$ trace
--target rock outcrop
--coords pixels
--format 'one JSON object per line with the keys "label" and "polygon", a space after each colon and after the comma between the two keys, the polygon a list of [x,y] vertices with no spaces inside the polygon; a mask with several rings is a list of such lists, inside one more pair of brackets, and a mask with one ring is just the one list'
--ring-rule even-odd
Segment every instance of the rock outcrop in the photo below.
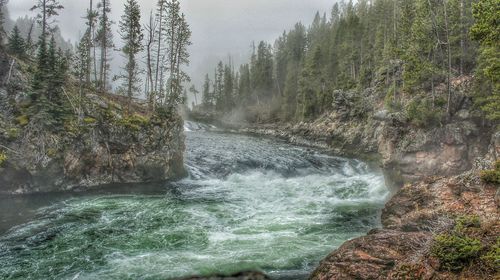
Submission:
{"label": "rock outcrop", "polygon": [[[75,88],[64,91],[62,103],[55,113],[38,104],[29,95],[30,90],[21,67],[17,67],[13,61],[0,52],[0,65],[13,65],[11,71],[0,73],[0,194],[25,194],[41,192],[54,192],[72,190],[85,190],[90,188],[113,183],[159,182],[180,177],[185,175],[183,163],[184,142],[183,119],[175,112],[160,110],[152,115],[147,109],[147,105],[136,99],[130,105],[124,97],[106,94],[97,95],[89,92],[81,96]],[[59,114],[56,118],[52,114]]]}
{"label": "rock outcrop", "polygon": [[374,95],[369,88],[363,92],[364,103],[356,105],[347,101],[353,93],[336,94],[342,101],[336,103],[336,110],[325,114],[314,121],[291,124],[254,124],[240,129],[238,131],[282,138],[290,142],[302,145],[308,145],[331,150],[335,154],[358,157],[379,162],[390,180],[395,185],[400,186],[405,183],[418,181],[430,176],[450,176],[457,175],[470,169],[475,159],[484,156],[487,152],[492,130],[491,126],[483,125],[482,121],[471,116],[472,107],[470,103],[464,102],[463,107],[453,118],[442,124],[436,124],[425,127],[412,126],[402,113],[390,113],[386,110],[381,109],[383,105],[379,106],[380,101],[375,100]]}
{"label": "rock outcrop", "polygon": [[480,217],[481,227],[475,231],[484,248],[495,246],[500,230],[500,201],[495,197],[499,186],[483,182],[479,177],[479,170],[491,164],[491,160],[500,160],[498,151],[500,147],[495,133],[487,156],[490,160],[478,161],[472,170],[456,176],[444,177],[430,177],[420,182],[406,185],[398,191],[386,205],[382,213],[383,229],[373,230],[365,236],[347,242],[322,261],[320,265],[311,275],[312,280],[340,279],[458,279],[495,279],[500,276],[498,268],[487,269],[479,263],[472,263],[457,271],[446,271],[438,258],[434,257],[431,252],[434,245],[436,234],[449,232],[454,218],[466,216]]}

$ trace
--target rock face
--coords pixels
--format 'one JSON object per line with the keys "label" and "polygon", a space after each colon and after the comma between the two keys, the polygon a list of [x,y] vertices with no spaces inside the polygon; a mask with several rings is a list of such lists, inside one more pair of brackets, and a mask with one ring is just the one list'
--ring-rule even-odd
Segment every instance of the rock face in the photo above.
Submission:
{"label": "rock face", "polygon": [[[314,121],[294,124],[262,124],[252,125],[239,130],[243,132],[279,137],[293,143],[318,147],[332,150],[336,154],[359,157],[380,162],[389,179],[396,185],[400,186],[405,183],[418,181],[430,176],[450,176],[457,175],[470,169],[475,158],[482,157],[487,153],[489,141],[491,137],[491,127],[483,127],[482,123],[471,117],[462,118],[462,114],[456,114],[450,121],[443,125],[438,125],[428,128],[421,128],[410,125],[401,113],[390,113],[386,110],[376,110],[377,106],[371,106],[367,104],[378,104],[370,90],[366,90],[363,94],[366,105],[361,105],[361,109],[352,108],[352,103],[347,101],[352,93],[337,94],[342,101],[336,102],[337,110],[326,114]],[[466,109],[461,110],[468,112],[470,104],[464,102]]]}
{"label": "rock face", "polygon": [[482,266],[472,265],[466,269],[458,272],[449,272],[441,269],[440,261],[431,255],[431,249],[434,243],[434,234],[447,230],[453,222],[451,218],[466,215],[474,215],[479,217],[485,226],[480,229],[479,236],[484,239],[495,241],[500,231],[500,202],[494,198],[499,186],[484,183],[479,179],[478,174],[483,164],[491,164],[491,160],[498,160],[498,143],[495,135],[490,148],[490,152],[486,158],[491,158],[484,163],[480,162],[470,171],[457,176],[445,177],[430,177],[420,182],[406,185],[398,191],[386,205],[382,212],[383,229],[373,230],[367,235],[347,242],[322,261],[319,266],[312,274],[310,279],[318,280],[335,279],[438,279],[494,279],[499,276],[493,271],[486,271]]}
{"label": "rock face", "polygon": [[[37,131],[10,144],[11,149],[7,160],[0,169],[0,194],[19,194],[73,190],[81,190],[112,183],[125,183],[158,182],[181,177],[185,174],[183,163],[184,139],[182,118],[174,116],[168,120],[158,120],[152,119],[140,124],[136,127],[118,122],[104,122],[88,123],[78,127],[78,133],[74,135],[66,134],[61,135]],[[44,149],[48,142],[51,147]]]}

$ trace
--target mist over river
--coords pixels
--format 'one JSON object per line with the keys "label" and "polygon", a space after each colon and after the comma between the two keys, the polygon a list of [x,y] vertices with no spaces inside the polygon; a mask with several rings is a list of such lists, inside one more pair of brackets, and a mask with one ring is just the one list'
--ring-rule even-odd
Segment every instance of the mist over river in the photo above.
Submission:
{"label": "mist over river", "polygon": [[197,274],[230,273],[245,270],[261,270],[276,279],[305,279],[321,259],[348,239],[363,235],[372,228],[379,226],[379,212],[388,196],[382,174],[361,161],[330,156],[318,150],[290,145],[279,140],[217,131],[208,126],[186,122],[186,149],[185,162],[189,177],[175,183],[117,186],[109,189],[82,194],[44,195],[17,197],[0,197],[0,279],[169,279]]}

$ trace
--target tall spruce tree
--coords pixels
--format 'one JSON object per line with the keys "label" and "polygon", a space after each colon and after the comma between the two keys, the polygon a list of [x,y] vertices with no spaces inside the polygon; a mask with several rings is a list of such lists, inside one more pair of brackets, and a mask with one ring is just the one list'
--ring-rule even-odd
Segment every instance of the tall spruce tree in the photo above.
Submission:
{"label": "tall spruce tree", "polygon": [[0,47],[2,46],[5,38],[6,33],[4,27],[5,19],[4,10],[8,1],[9,0],[0,0]]}
{"label": "tall spruce tree", "polygon": [[126,0],[124,13],[119,24],[120,30],[120,34],[124,44],[121,50],[127,59],[127,63],[124,69],[126,74],[122,75],[124,81],[124,85],[128,98],[128,102],[129,108],[133,96],[140,90],[139,85],[139,67],[137,61],[137,54],[142,51],[143,47],[142,41],[143,37],[142,27],[140,22],[141,14],[140,8],[137,0]]}
{"label": "tall spruce tree", "polygon": [[100,59],[99,74],[98,87],[101,92],[105,92],[107,89],[108,76],[110,68],[110,50],[114,47],[113,40],[113,36],[112,32],[111,27],[113,23],[110,18],[111,8],[109,0],[100,0],[97,7],[99,10],[99,19],[98,28],[96,36],[96,43],[100,49]]}
{"label": "tall spruce tree", "polygon": [[167,65],[169,73],[169,76],[167,84],[167,98],[165,101],[166,106],[174,107],[181,102],[181,95],[184,89],[183,84],[190,81],[190,78],[182,68],[185,65],[189,64],[189,53],[187,49],[190,44],[191,46],[191,31],[185,17],[185,15],[180,12],[180,3],[176,0],[172,0],[167,3],[166,27],[165,32],[165,42],[167,47],[166,51]]}
{"label": "tall spruce tree", "polygon": [[47,35],[54,30],[53,22],[54,23],[53,17],[59,15],[59,11],[63,9],[63,5],[60,4],[58,0],[36,0],[36,4],[29,10],[33,11],[37,10],[38,14],[36,15],[37,23],[41,26],[42,32],[42,36],[49,36]]}
{"label": "tall spruce tree", "polygon": [[21,36],[19,29],[17,25],[15,25],[12,31],[8,41],[8,49],[11,54],[19,58],[24,58],[26,55],[26,45],[24,40]]}
{"label": "tall spruce tree", "polygon": [[[57,0],[37,0],[37,3],[31,9],[32,11],[37,10],[38,12],[37,17],[37,22],[40,26],[42,31],[38,43],[38,48],[36,58],[36,69],[34,74],[32,87],[35,91],[35,93],[44,95],[50,102],[53,96],[50,86],[52,76],[51,69],[51,61],[50,61],[47,43],[49,34],[56,28],[53,25],[54,21],[53,17],[58,15],[60,10],[64,8]],[[53,47],[55,48],[55,42]]]}
{"label": "tall spruce tree", "polygon": [[205,108],[210,108],[213,104],[213,98],[212,93],[210,90],[210,86],[211,82],[208,74],[206,74],[205,79],[203,86],[202,99],[202,103]]}
{"label": "tall spruce tree", "polygon": [[476,70],[476,82],[477,102],[486,114],[487,118],[496,121],[500,120],[500,26],[497,21],[500,17],[500,4],[494,0],[485,0],[474,4],[473,13],[476,22],[472,28],[471,33],[472,37],[480,43],[480,53],[478,57],[478,66]]}

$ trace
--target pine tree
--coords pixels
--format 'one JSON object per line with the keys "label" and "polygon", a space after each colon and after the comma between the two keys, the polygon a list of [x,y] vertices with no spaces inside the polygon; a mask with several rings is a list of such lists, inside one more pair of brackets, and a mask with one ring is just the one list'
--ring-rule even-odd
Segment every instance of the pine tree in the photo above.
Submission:
{"label": "pine tree", "polygon": [[3,10],[8,2],[8,0],[0,0],[0,48],[3,44],[6,33],[4,28],[4,24],[5,20]]}
{"label": "pine tree", "polygon": [[101,0],[98,5],[99,13],[99,24],[96,37],[96,43],[100,49],[100,59],[99,74],[98,87],[101,92],[105,92],[107,89],[108,75],[110,68],[109,62],[110,60],[110,49],[114,47],[111,27],[113,23],[108,16],[111,12],[110,1],[108,0]]}
{"label": "pine tree", "polygon": [[215,105],[217,110],[219,111],[223,111],[224,109],[224,66],[222,62],[223,61],[220,61],[215,71],[214,90]]}
{"label": "pine tree", "polygon": [[[36,69],[34,74],[32,87],[37,95],[43,95],[48,101],[52,101],[53,94],[50,86],[52,75],[51,71],[54,63],[55,41],[51,39],[52,48],[49,54],[49,46],[47,46],[47,39],[49,35],[55,28],[51,26],[53,22],[52,18],[58,15],[59,10],[63,9],[63,6],[56,0],[37,0],[37,4],[32,7],[31,10],[38,10],[37,19],[38,24],[41,26],[42,31],[38,43],[38,49],[36,59]],[[52,59],[49,55],[53,55]]]}
{"label": "pine tree", "polygon": [[210,90],[210,84],[211,82],[208,74],[206,74],[205,79],[203,86],[203,90],[202,95],[203,93],[202,99],[203,99],[202,103],[204,107],[208,108],[212,106],[213,106],[213,98],[212,94]]}
{"label": "pine tree", "polygon": [[500,16],[500,4],[494,0],[484,0],[473,5],[473,12],[476,22],[472,28],[471,33],[472,37],[480,43],[480,53],[478,59],[478,66],[476,72],[476,85],[477,97],[476,103],[480,105],[488,118],[496,121],[500,120],[500,47],[498,43],[500,40],[500,27],[498,23]]}
{"label": "pine tree", "polygon": [[148,105],[151,112],[155,111],[156,101],[156,96],[154,80],[153,74],[154,75],[153,49],[156,38],[156,32],[158,28],[156,24],[156,20],[153,15],[153,11],[150,11],[149,22],[146,24],[145,29],[147,36],[146,45],[145,43],[146,53],[146,95],[148,99]]}
{"label": "pine tree", "polygon": [[234,104],[233,95],[234,85],[234,81],[231,67],[227,64],[224,68],[223,79],[223,101],[224,99],[223,106],[223,110],[225,111],[229,111],[233,108]]}
{"label": "pine tree", "polygon": [[26,47],[24,39],[21,36],[19,29],[17,25],[15,25],[13,29],[9,38],[8,45],[8,49],[11,54],[19,58],[24,58],[26,55]]}
{"label": "pine tree", "polygon": [[124,69],[126,74],[122,76],[124,80],[124,85],[128,98],[129,107],[134,94],[140,90],[138,85],[139,81],[139,68],[136,56],[143,48],[142,42],[143,36],[140,20],[141,14],[140,8],[137,0],[127,0],[125,4],[125,11],[119,24],[121,37],[124,43],[122,51],[127,59],[127,63]]}
{"label": "pine tree", "polygon": [[74,73],[79,83],[80,93],[83,94],[83,88],[90,85],[86,82],[88,71],[88,61],[89,63],[88,54],[89,56],[88,50],[88,46],[90,42],[88,40],[88,36],[84,35],[80,41],[76,48],[76,54],[74,62]]}
{"label": "pine tree", "polygon": [[167,93],[168,97],[165,101],[165,104],[170,107],[174,107],[179,104],[181,95],[183,91],[183,83],[191,81],[189,77],[182,69],[182,66],[189,64],[189,54],[187,48],[191,43],[191,32],[188,24],[186,20],[185,15],[180,13],[180,3],[176,0],[167,1],[167,10],[165,26],[165,38],[167,65],[169,73],[169,76],[167,84]]}
{"label": "pine tree", "polygon": [[86,14],[86,22],[87,28],[84,35],[82,39],[85,48],[87,53],[83,56],[86,60],[83,66],[85,69],[85,82],[87,87],[91,87],[91,81],[92,71],[94,74],[94,79],[97,83],[97,74],[96,51],[94,42],[95,40],[95,30],[96,22],[98,14],[94,9],[93,4],[93,0],[89,0],[89,7]]}
{"label": "pine tree", "polygon": [[31,8],[31,11],[38,10],[39,12],[36,17],[38,23],[41,27],[42,31],[42,36],[48,36],[48,34],[54,30],[53,23],[55,22],[51,19],[55,16],[59,15],[59,11],[65,8],[60,4],[58,0],[37,0],[36,4]]}

